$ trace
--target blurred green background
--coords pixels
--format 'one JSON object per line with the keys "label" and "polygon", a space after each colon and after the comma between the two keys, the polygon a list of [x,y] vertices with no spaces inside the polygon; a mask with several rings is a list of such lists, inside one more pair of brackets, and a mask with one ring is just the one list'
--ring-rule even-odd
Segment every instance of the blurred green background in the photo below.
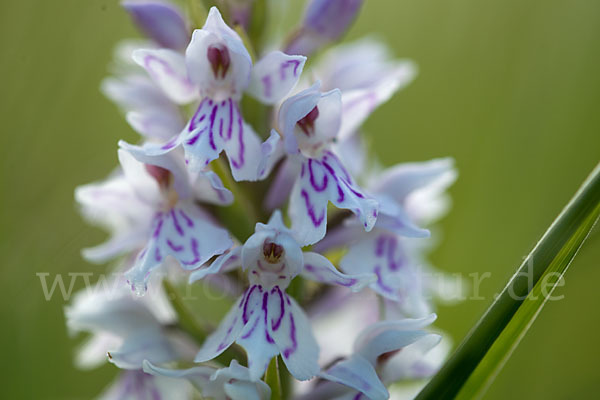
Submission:
{"label": "blurred green background", "polygon": [[[389,43],[397,56],[414,58],[421,68],[418,80],[373,114],[366,127],[385,164],[451,155],[456,158],[461,177],[451,191],[455,207],[443,221],[444,241],[432,257],[440,268],[453,272],[491,271],[493,276],[482,283],[481,294],[487,299],[439,309],[439,325],[459,341],[478,317],[600,158],[600,2],[589,0],[495,0],[424,0],[370,1],[349,35],[352,39],[374,31]],[[2,398],[71,399],[90,398],[104,387],[116,369],[109,365],[88,373],[72,368],[74,341],[66,336],[60,295],[46,303],[36,273],[101,272],[102,268],[86,264],[79,255],[80,248],[100,242],[104,236],[99,230],[86,226],[74,209],[73,187],[103,177],[116,163],[117,139],[137,139],[115,107],[98,92],[99,83],[106,74],[114,45],[121,39],[138,35],[115,0],[3,0],[0,4],[0,78],[0,120],[2,124],[0,235],[2,286],[0,293],[2,359],[0,377]],[[565,299],[549,303],[489,391],[485,399],[525,398],[540,399],[590,398],[596,396],[600,379],[598,333],[600,326],[596,283],[600,278],[600,234],[592,235],[566,276],[566,285],[557,291]]]}

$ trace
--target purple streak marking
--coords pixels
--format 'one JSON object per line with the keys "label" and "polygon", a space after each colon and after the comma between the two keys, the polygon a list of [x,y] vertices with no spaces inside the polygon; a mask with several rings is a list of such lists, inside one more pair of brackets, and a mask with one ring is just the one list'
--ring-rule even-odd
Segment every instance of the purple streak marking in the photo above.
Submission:
{"label": "purple streak marking", "polygon": [[290,338],[292,341],[292,346],[288,348],[285,349],[283,353],[284,358],[289,358],[292,353],[296,351],[297,347],[296,332],[295,322],[292,314],[291,312],[289,313],[290,319]]}
{"label": "purple streak marking", "polygon": [[271,326],[274,332],[278,330],[280,326],[285,313],[285,305],[283,295],[279,287],[275,286],[271,291],[272,294],[276,289],[276,291],[280,300],[280,314],[278,318],[275,322],[271,319]]}
{"label": "purple streak marking", "polygon": [[271,337],[268,332],[268,321],[267,323],[268,315],[268,291],[267,291],[263,294],[262,309],[264,317],[264,323],[265,339],[266,339],[268,343],[274,343],[274,341]]}
{"label": "purple streak marking", "polygon": [[377,265],[374,270],[375,275],[376,273],[377,279],[377,285],[384,291],[389,293],[393,293],[394,289],[384,284],[382,276],[381,273],[381,266]]}
{"label": "purple streak marking", "polygon": [[232,331],[238,319],[238,315],[237,317],[236,315],[228,329],[224,338],[217,348],[218,353],[219,352],[223,350],[229,346],[227,342]]}
{"label": "purple streak marking", "polygon": [[176,136],[163,145],[162,144],[161,149],[166,150],[168,150],[174,147],[175,147],[176,143],[177,143],[178,137]]}
{"label": "purple streak marking", "polygon": [[230,99],[228,99],[229,107],[229,123],[227,136],[227,140],[230,140],[232,136],[233,130],[233,102],[230,97]]}
{"label": "purple streak marking", "polygon": [[200,260],[200,255],[198,247],[198,242],[195,237],[194,239],[193,236],[190,241],[191,250],[194,257],[191,261],[189,261],[179,260],[181,264],[186,265],[193,265],[199,262]]}
{"label": "purple streak marking", "polygon": [[160,76],[153,67],[152,64],[160,64],[164,73],[176,79],[181,83],[187,87],[187,89],[191,89],[191,84],[188,80],[177,75],[170,65],[164,60],[156,57],[153,55],[147,55],[144,59],[144,63],[146,68],[148,69],[150,73],[156,80],[160,80]]}
{"label": "purple streak marking", "polygon": [[191,120],[190,125],[188,129],[190,132],[196,129],[197,125],[201,123],[206,117],[206,112],[202,110],[206,102],[206,98],[201,101],[194,115]]}
{"label": "purple streak marking", "polygon": [[236,109],[238,128],[239,155],[238,153],[239,160],[236,160],[232,157],[229,158],[231,163],[234,168],[239,169],[245,164],[244,158],[245,146],[243,138],[244,130],[243,125],[243,121],[240,113],[236,104]]}
{"label": "purple streak marking", "polygon": [[300,64],[300,61],[296,60],[288,60],[280,65],[280,76],[281,80],[285,80],[285,72],[287,68],[293,65],[294,66],[293,71],[293,76],[297,76],[298,72],[298,68]]}
{"label": "purple streak marking", "polygon": [[167,244],[173,251],[177,252],[181,252],[184,248],[184,246],[183,245],[179,246],[175,245],[170,239],[167,239]]}
{"label": "purple streak marking", "polygon": [[399,269],[401,265],[401,264],[396,262],[395,257],[398,243],[396,238],[390,236],[390,240],[388,242],[388,253],[387,251],[388,266],[391,271],[395,271]]}
{"label": "purple streak marking", "polygon": [[170,214],[172,218],[174,226],[177,232],[180,236],[184,236],[184,232],[176,216],[174,209],[170,209]]}
{"label": "purple streak marking", "polygon": [[192,146],[195,144],[201,135],[203,133],[206,131],[207,127],[205,127],[203,128],[192,136],[191,138],[186,141],[186,144]]}
{"label": "purple streak marking", "polygon": [[271,75],[265,75],[261,80],[263,84],[264,88],[264,96],[267,97],[271,97],[272,89]]}
{"label": "purple streak marking", "polygon": [[214,141],[214,133],[213,131],[216,114],[218,107],[216,104],[212,109],[210,117],[209,138],[209,142],[212,149],[215,150],[217,149],[215,144]]}
{"label": "purple streak marking", "polygon": [[325,216],[325,211],[327,210],[323,210],[321,214],[318,218],[316,217],[313,205],[310,203],[310,199],[308,194],[303,188],[301,191],[301,195],[304,199],[307,212],[314,226],[317,227],[321,225],[321,224],[324,220]]}
{"label": "purple streak marking", "polygon": [[255,318],[254,322],[252,326],[248,332],[244,335],[243,334],[242,339],[246,339],[250,337],[253,333],[256,328],[257,324],[258,324],[259,318]]}
{"label": "purple streak marking", "polygon": [[194,226],[194,222],[193,221],[182,209],[178,210],[181,216],[186,222],[187,226],[191,228],[192,227]]}
{"label": "purple streak marking", "polygon": [[156,227],[153,233],[153,238],[158,238],[161,232],[163,224],[163,218],[162,214],[159,214],[155,217],[158,218],[158,222]]}
{"label": "purple streak marking", "polygon": [[308,169],[310,177],[310,182],[312,186],[315,191],[320,192],[324,191],[327,187],[328,182],[328,178],[326,174],[323,175],[323,179],[320,187],[315,181],[315,179],[312,167],[312,163],[314,162],[319,163],[319,162],[312,159],[308,159]]}
{"label": "purple streak marking", "polygon": [[[243,306],[243,312],[242,316],[244,324],[248,323],[249,317],[247,314],[248,308],[247,310],[248,304],[248,303],[253,292],[258,286],[254,284],[249,290]],[[253,312],[255,311],[251,310],[253,314]]]}

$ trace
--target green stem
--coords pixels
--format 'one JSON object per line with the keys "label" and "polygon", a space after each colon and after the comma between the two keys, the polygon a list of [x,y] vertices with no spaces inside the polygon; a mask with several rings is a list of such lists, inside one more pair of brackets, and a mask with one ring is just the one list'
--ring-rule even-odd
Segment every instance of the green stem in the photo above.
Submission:
{"label": "green stem", "polygon": [[188,309],[183,300],[173,285],[167,279],[163,279],[163,284],[167,297],[169,300],[178,317],[178,324],[181,329],[192,337],[198,344],[203,343],[207,336],[207,333],[197,321],[196,319]]}
{"label": "green stem", "polygon": [[265,374],[265,381],[270,387],[272,392],[271,396],[271,400],[282,400],[282,385],[278,360],[280,358],[277,356],[273,357],[269,365]]}
{"label": "green stem", "polygon": [[259,212],[248,194],[245,193],[243,189],[233,178],[228,167],[222,158],[218,158],[211,163],[212,170],[220,177],[224,184],[232,193],[234,197],[234,203],[228,207],[219,207],[216,211],[220,219],[238,240],[243,243],[247,237],[254,233],[254,226],[258,219]]}
{"label": "green stem", "polygon": [[[531,291],[536,287],[542,276],[557,262],[566,262],[566,268],[588,235],[600,213],[600,164],[599,164],[543,236],[501,293],[461,344],[453,355],[416,398],[417,400],[442,399],[453,399],[460,390],[519,309]],[[563,257],[566,250],[568,257]],[[532,277],[532,283],[528,282]]]}
{"label": "green stem", "polygon": [[[208,335],[208,329],[206,329],[198,322],[196,318],[186,305],[173,284],[166,279],[163,279],[163,284],[166,294],[178,317],[178,327],[192,338],[199,344],[202,344],[206,339]],[[223,365],[228,366],[233,359],[243,362],[246,358],[245,354],[241,348],[237,345],[233,343],[225,352],[218,356],[215,360]]]}

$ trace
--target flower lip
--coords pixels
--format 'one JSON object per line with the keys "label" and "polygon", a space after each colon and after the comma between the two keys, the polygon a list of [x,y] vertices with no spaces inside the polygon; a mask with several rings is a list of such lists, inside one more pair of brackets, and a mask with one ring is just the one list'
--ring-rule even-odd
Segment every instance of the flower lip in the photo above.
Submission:
{"label": "flower lip", "polygon": [[207,50],[207,57],[211,65],[212,70],[214,75],[216,79],[224,79],[229,69],[231,62],[229,51],[226,46],[218,45],[210,45]]}
{"label": "flower lip", "polygon": [[301,129],[307,136],[313,136],[315,128],[314,124],[319,115],[319,110],[316,105],[309,113],[297,122],[297,124]]}
{"label": "flower lip", "polygon": [[264,258],[268,263],[273,264],[279,263],[282,257],[285,253],[283,246],[272,242],[267,239],[263,245],[263,254]]}

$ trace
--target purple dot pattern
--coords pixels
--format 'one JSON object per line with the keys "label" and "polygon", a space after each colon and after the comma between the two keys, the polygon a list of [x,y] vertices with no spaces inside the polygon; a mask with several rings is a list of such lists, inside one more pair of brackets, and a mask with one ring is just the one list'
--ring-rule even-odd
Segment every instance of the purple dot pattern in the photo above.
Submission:
{"label": "purple dot pattern", "polygon": [[295,208],[292,214],[293,230],[308,232],[309,242],[313,243],[319,240],[326,234],[327,205],[330,201],[339,208],[349,209],[358,217],[366,230],[370,230],[374,226],[378,212],[378,205],[377,201],[368,196],[356,185],[348,172],[337,157],[331,151],[324,151],[322,156],[318,159],[314,158],[308,158],[304,160],[299,177],[292,195],[299,197],[291,200]]}
{"label": "purple dot pattern", "polygon": [[189,270],[198,268],[213,256],[222,253],[230,247],[232,243],[226,230],[216,226],[204,219],[195,208],[195,205],[180,205],[156,214],[153,223],[152,234],[148,243],[138,255],[135,265],[128,273],[131,277],[130,282],[134,288],[144,284],[152,270],[160,266],[167,256],[175,258],[183,268]]}

